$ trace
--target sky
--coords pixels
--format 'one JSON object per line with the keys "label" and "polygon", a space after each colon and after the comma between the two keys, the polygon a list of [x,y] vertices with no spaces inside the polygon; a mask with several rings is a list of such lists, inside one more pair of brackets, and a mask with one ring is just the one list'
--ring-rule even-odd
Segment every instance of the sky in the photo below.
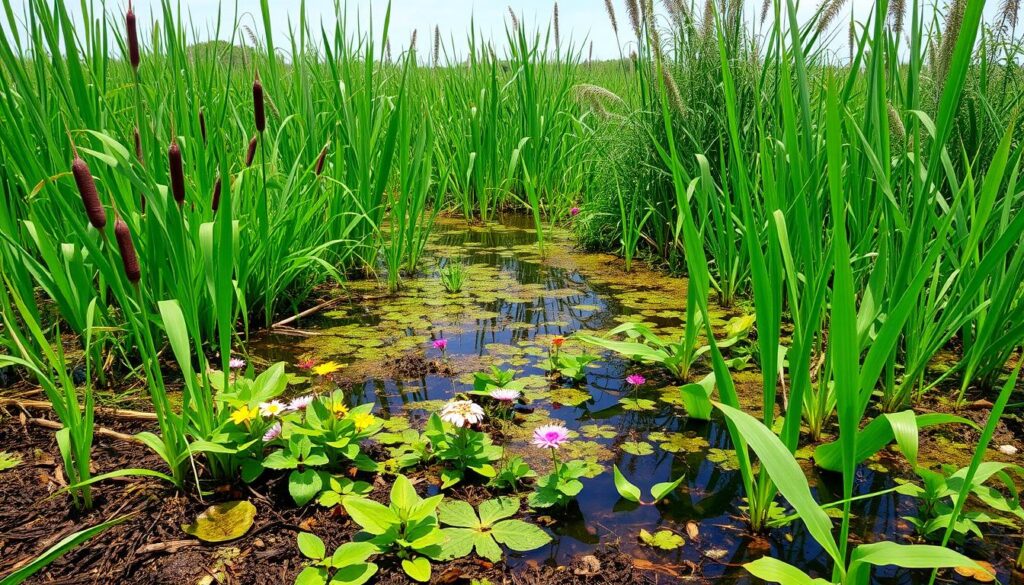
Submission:
{"label": "sky", "polygon": [[[436,25],[449,48],[453,46],[460,56],[466,54],[466,35],[472,20],[485,37],[494,41],[500,55],[511,8],[527,26],[547,26],[551,19],[554,0],[392,0],[390,36],[395,49],[407,44],[414,30],[418,30],[420,54],[424,60]],[[594,59],[618,58],[619,50],[602,0],[559,0],[560,35],[564,46],[570,38],[586,57],[592,41]],[[189,13],[200,40],[210,40],[220,9],[226,22],[234,16],[236,3],[240,24],[245,24],[262,37],[263,26],[259,0],[173,0]],[[829,48],[838,55],[846,53],[846,25],[851,15],[861,21],[867,20],[874,6],[874,0],[849,0],[833,28]],[[269,0],[276,46],[286,46],[287,28],[296,24],[300,0]],[[350,21],[367,23],[371,17],[378,28],[383,22],[388,3],[384,0],[339,0]],[[306,0],[307,15],[312,23],[324,22],[330,30],[338,17],[333,0]],[[143,37],[152,20],[160,17],[160,0],[133,0]],[[625,11],[625,0],[613,0],[619,23],[620,38],[625,46],[631,36]],[[808,19],[815,13],[820,0],[798,0],[798,19]],[[106,0],[106,10],[120,18],[127,0]],[[82,14],[80,0],[65,0],[72,19],[79,22]],[[1001,1],[989,0],[985,8],[986,20],[994,22]],[[759,15],[761,0],[745,0],[748,18]],[[12,0],[16,18],[22,19],[28,0]],[[218,36],[224,40],[231,36],[225,26]],[[98,7],[102,5],[102,0],[84,0]],[[2,29],[9,28],[5,18]],[[948,0],[937,0],[941,5]],[[703,7],[703,0],[696,3]]]}

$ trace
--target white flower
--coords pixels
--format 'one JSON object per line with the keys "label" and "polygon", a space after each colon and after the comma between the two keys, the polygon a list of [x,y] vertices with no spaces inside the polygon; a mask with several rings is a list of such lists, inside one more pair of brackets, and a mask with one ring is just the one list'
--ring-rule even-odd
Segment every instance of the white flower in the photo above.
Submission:
{"label": "white flower", "polygon": [[461,400],[448,402],[443,408],[440,415],[441,419],[453,425],[461,428],[470,425],[476,424],[482,421],[484,417],[484,411],[479,405],[467,400]]}
{"label": "white flower", "polygon": [[1018,448],[1012,445],[1007,444],[1005,445],[998,446],[998,450],[1002,453],[1008,455],[1014,455],[1018,453]]}
{"label": "white flower", "polygon": [[286,405],[279,401],[273,400],[274,401],[259,403],[259,409],[260,415],[264,417],[271,417],[283,414],[287,409]]}
{"label": "white flower", "polygon": [[267,430],[263,436],[263,442],[269,442],[279,437],[282,430],[282,426],[280,422],[277,422]]}
{"label": "white flower", "polygon": [[314,400],[314,396],[310,394],[310,395],[299,396],[291,400],[287,406],[288,411],[297,411],[306,409]]}
{"label": "white flower", "polygon": [[491,398],[501,402],[507,402],[509,403],[517,401],[520,397],[522,393],[518,390],[514,389],[497,388],[490,391],[489,395]]}

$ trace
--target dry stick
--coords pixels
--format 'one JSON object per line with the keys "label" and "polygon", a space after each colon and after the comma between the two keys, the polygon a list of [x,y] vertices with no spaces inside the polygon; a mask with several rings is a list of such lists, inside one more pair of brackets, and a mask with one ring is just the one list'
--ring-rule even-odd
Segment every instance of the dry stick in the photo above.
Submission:
{"label": "dry stick", "polygon": [[[153,413],[138,411],[99,407],[95,408],[97,414],[119,418],[135,420],[157,420],[157,416]],[[29,400],[14,398],[0,398],[0,407],[7,406],[14,406],[23,410],[28,408],[39,409],[50,409],[52,404],[48,401],[36,400]]]}
{"label": "dry stick", "polygon": [[321,303],[309,309],[303,311],[297,314],[273,324],[271,328],[275,328],[285,326],[299,319],[319,311],[332,305],[336,304],[345,299],[335,298]]}
{"label": "dry stick", "polygon": [[[100,436],[128,442],[141,442],[135,436],[122,433],[105,428],[96,426],[94,430],[94,434]],[[44,419],[35,418],[31,418],[26,421],[33,425],[56,430],[62,430],[64,426],[57,422]]]}

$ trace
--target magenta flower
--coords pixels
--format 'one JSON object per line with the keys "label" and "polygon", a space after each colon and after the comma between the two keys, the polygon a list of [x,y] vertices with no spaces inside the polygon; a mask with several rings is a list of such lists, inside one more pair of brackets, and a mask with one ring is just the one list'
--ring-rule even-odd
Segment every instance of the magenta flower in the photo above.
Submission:
{"label": "magenta flower", "polygon": [[533,433],[533,439],[532,444],[538,447],[543,448],[558,449],[562,444],[568,440],[569,432],[567,428],[557,423],[552,425],[546,425],[536,428]]}
{"label": "magenta flower", "polygon": [[433,348],[439,350],[443,352],[446,350],[448,343],[447,339],[438,339],[433,341]]}
{"label": "magenta flower", "polygon": [[580,212],[580,208],[575,206],[570,209],[570,215],[573,216],[577,216]]}
{"label": "magenta flower", "polygon": [[263,441],[268,442],[272,441],[280,436],[282,430],[282,426],[280,422],[277,422],[267,430],[263,436]]}
{"label": "magenta flower", "polygon": [[245,360],[238,358],[231,358],[229,361],[229,369],[239,369],[244,368],[246,364]]}
{"label": "magenta flower", "polygon": [[626,378],[626,382],[634,386],[639,386],[645,384],[646,380],[642,375],[636,374],[632,374]]}
{"label": "magenta flower", "polygon": [[521,394],[520,390],[512,389],[498,388],[490,391],[489,396],[493,399],[502,402],[511,403],[516,401],[520,398]]}

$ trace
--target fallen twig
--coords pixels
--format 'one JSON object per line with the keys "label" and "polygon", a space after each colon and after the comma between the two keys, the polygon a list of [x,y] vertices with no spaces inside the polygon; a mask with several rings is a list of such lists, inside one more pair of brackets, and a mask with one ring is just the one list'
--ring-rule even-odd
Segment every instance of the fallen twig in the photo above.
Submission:
{"label": "fallen twig", "polygon": [[[98,415],[124,419],[137,420],[158,420],[155,413],[104,407],[96,407],[94,412]],[[23,410],[28,409],[51,409],[51,404],[49,401],[37,400],[27,400],[15,398],[0,398],[0,406],[14,406]]]}
{"label": "fallen twig", "polygon": [[[135,436],[115,431],[102,427],[95,427],[94,432],[95,435],[129,442],[140,442]],[[63,429],[63,425],[58,422],[37,418],[29,418],[26,422],[37,426],[57,430]]]}

